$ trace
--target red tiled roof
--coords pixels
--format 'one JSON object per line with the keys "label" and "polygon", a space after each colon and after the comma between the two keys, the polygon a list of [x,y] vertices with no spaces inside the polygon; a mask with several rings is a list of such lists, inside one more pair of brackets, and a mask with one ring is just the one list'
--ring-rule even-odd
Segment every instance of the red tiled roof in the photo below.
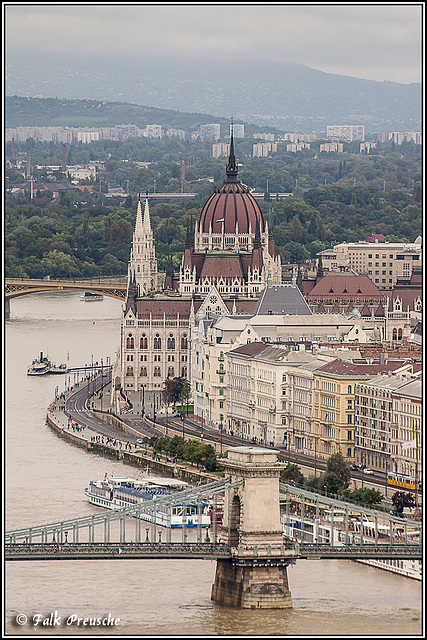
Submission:
{"label": "red tiled roof", "polygon": [[365,298],[382,299],[383,295],[368,276],[358,276],[347,274],[345,275],[328,275],[323,277],[307,295],[308,300],[316,298],[330,298],[334,296],[346,297],[350,299]]}
{"label": "red tiled roof", "polygon": [[260,342],[253,342],[240,346],[228,353],[234,353],[246,355],[250,356],[257,355],[266,349],[268,347],[264,343]]}
{"label": "red tiled roof", "polygon": [[200,278],[207,277],[222,277],[230,279],[236,277],[241,278],[245,277],[240,260],[238,255],[233,256],[231,255],[222,255],[214,256],[208,255],[204,260],[202,269],[200,274]]}
{"label": "red tiled roof", "polygon": [[362,364],[338,360],[335,360],[319,368],[318,371],[324,373],[328,373],[336,375],[349,376],[374,376],[399,370],[403,366],[410,363],[409,361],[401,360],[386,361],[384,364]]}
{"label": "red tiled roof", "polygon": [[[178,314],[182,318],[187,318],[190,316],[191,308],[191,300],[171,297],[170,300],[149,299],[137,300],[137,314],[138,318],[149,318],[150,316],[154,318],[163,318],[164,314],[168,318],[175,318]],[[203,302],[200,300],[195,300],[193,304],[195,314]]]}

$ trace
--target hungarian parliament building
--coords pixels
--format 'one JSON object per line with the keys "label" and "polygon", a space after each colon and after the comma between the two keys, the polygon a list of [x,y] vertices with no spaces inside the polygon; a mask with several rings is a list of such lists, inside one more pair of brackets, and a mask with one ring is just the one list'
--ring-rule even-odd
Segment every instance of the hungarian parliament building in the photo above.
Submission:
{"label": "hungarian parliament building", "polygon": [[128,272],[128,292],[122,315],[120,348],[116,381],[119,377],[123,391],[161,391],[167,377],[190,377],[191,330],[199,319],[212,314],[221,315],[250,314],[268,283],[272,285],[281,283],[281,260],[276,251],[274,239],[259,206],[247,188],[239,179],[232,138],[224,183],[210,196],[193,230],[188,226],[184,253],[178,276],[170,265],[164,274],[159,275],[147,196],[144,206],[139,197]]}

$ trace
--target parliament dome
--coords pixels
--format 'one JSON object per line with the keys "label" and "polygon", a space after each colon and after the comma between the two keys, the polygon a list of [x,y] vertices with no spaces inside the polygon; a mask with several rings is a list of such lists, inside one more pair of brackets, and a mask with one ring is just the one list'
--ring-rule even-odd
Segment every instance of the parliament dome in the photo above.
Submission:
{"label": "parliament dome", "polygon": [[231,139],[229,160],[226,169],[226,179],[210,198],[202,210],[199,222],[199,233],[206,234],[235,234],[237,229],[237,234],[255,234],[258,225],[261,235],[265,230],[264,219],[260,208],[254,197],[250,193],[248,188],[237,179],[237,167],[234,154],[233,138]]}

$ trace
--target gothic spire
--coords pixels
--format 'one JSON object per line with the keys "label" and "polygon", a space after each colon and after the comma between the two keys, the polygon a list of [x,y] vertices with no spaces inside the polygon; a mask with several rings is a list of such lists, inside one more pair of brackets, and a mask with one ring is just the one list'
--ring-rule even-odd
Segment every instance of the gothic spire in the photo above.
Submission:
{"label": "gothic spire", "polygon": [[232,120],[231,127],[231,134],[230,149],[229,158],[226,170],[227,179],[231,180],[235,180],[237,176],[238,170],[235,158],[234,151],[233,123]]}

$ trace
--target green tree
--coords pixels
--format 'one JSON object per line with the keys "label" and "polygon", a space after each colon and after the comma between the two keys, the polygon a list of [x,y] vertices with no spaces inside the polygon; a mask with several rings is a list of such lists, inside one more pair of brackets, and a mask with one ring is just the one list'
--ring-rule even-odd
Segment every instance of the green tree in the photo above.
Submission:
{"label": "green tree", "polygon": [[399,515],[403,514],[404,508],[410,508],[415,506],[415,500],[414,496],[410,493],[404,492],[395,492],[391,498],[395,513],[399,514]]}
{"label": "green tree", "polygon": [[351,477],[350,467],[340,452],[330,455],[327,463],[326,470],[322,476],[322,485],[327,492],[336,494],[348,488]]}
{"label": "green tree", "polygon": [[304,484],[304,476],[301,471],[299,466],[295,464],[288,463],[285,469],[282,470],[280,474],[281,480],[289,484]]}

